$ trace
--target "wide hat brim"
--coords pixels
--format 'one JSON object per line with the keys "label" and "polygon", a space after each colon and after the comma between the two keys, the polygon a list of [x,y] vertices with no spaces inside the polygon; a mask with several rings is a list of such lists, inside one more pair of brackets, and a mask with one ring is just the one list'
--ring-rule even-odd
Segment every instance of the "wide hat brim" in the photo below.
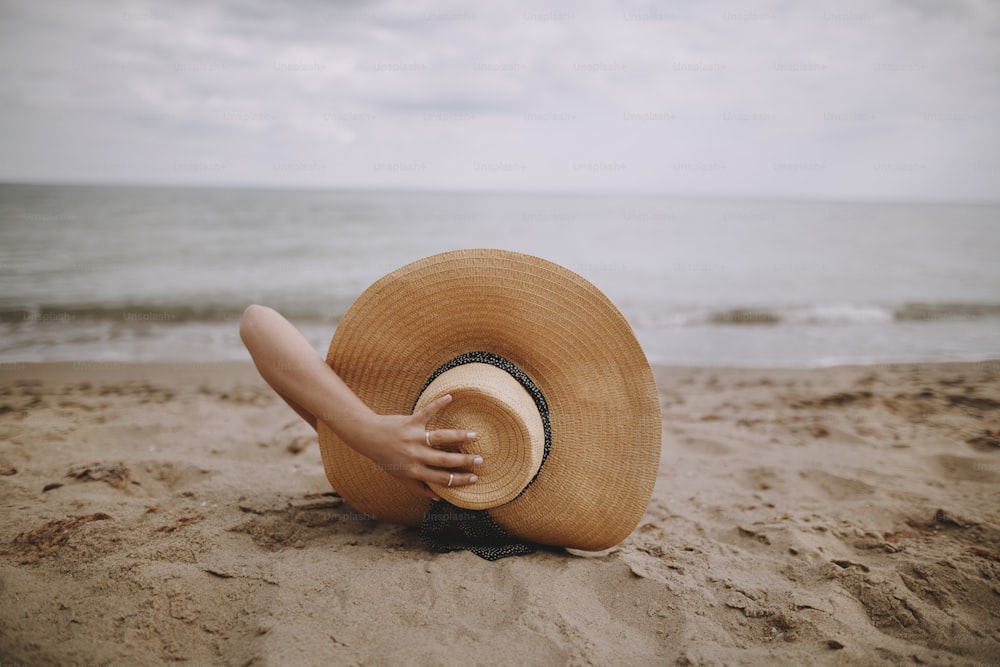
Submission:
{"label": "wide hat brim", "polygon": [[[447,252],[422,259],[390,273],[370,286],[353,304],[337,326],[326,361],[367,405],[380,414],[410,414],[430,376],[449,361],[470,352],[487,352],[508,359],[528,375],[546,398],[551,426],[551,449],[535,480],[515,499],[485,511],[511,535],[533,542],[589,550],[607,549],[627,537],[644,515],[657,477],[661,447],[661,418],[656,387],[648,361],[625,318],[603,293],[581,276],[548,260],[505,250],[479,249]],[[376,519],[419,526],[430,505],[428,499],[414,495],[403,483],[345,444],[326,424],[319,422],[319,441],[326,474],[333,487],[356,509]]]}

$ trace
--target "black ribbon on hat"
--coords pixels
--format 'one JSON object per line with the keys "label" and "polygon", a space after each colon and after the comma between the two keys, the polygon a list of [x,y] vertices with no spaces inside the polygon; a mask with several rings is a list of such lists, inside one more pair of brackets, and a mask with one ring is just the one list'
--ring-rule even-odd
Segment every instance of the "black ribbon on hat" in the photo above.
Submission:
{"label": "black ribbon on hat", "polygon": [[[433,503],[424,517],[420,531],[421,539],[427,548],[438,553],[467,550],[491,562],[509,556],[530,554],[537,550],[536,545],[509,535],[486,510],[475,510],[460,508],[442,499]],[[431,382],[443,373],[458,366],[470,363],[486,363],[505,371],[517,380],[533,399],[542,421],[544,436],[544,446],[542,460],[537,472],[514,500],[522,495],[539,476],[551,449],[551,428],[547,401],[539,388],[519,367],[504,357],[490,352],[478,351],[462,354],[449,361],[437,369],[426,382],[420,393],[427,389]]]}

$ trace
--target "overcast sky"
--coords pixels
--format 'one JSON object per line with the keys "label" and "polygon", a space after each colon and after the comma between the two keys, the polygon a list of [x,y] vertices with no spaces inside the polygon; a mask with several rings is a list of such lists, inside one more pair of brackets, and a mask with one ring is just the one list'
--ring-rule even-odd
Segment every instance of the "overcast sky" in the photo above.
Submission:
{"label": "overcast sky", "polygon": [[668,193],[673,195],[883,199],[997,199],[1000,182],[1000,3],[995,0],[880,0],[630,3],[594,0],[573,3],[361,2],[306,1],[154,2],[0,0],[0,181],[98,182]]}

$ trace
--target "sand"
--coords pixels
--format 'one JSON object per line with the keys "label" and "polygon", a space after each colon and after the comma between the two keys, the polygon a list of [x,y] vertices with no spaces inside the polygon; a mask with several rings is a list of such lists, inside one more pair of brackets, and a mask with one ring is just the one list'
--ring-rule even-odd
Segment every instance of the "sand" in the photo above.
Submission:
{"label": "sand", "polygon": [[261,382],[250,364],[2,364],[0,372],[0,665],[221,664],[231,665],[506,664],[600,665],[877,664],[987,665],[1000,659],[1000,362],[792,370],[656,368],[664,421],[663,456],[654,496],[640,525],[624,543],[599,555],[548,551],[491,563],[468,553],[433,554],[423,549],[415,530],[369,521],[335,495],[324,477],[314,434]]}

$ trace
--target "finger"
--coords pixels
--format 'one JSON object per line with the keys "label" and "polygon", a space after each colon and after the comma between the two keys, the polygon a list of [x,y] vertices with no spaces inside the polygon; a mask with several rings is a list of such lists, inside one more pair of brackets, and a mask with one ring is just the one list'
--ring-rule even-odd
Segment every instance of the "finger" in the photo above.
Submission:
{"label": "finger", "polygon": [[425,425],[435,415],[449,403],[452,399],[451,394],[445,394],[414,413],[413,418],[420,423]]}
{"label": "finger", "polygon": [[442,451],[425,448],[420,455],[420,462],[425,465],[437,468],[468,468],[474,466],[480,465],[484,462],[482,456],[477,454],[466,454]]}
{"label": "finger", "polygon": [[429,480],[443,487],[449,487],[449,480],[451,488],[462,486],[467,486],[475,483],[478,479],[477,475],[469,473],[440,471],[433,471],[432,475],[433,479]]}
{"label": "finger", "polygon": [[432,446],[451,444],[463,444],[475,440],[477,436],[476,432],[456,429],[438,429],[429,431],[429,441]]}

